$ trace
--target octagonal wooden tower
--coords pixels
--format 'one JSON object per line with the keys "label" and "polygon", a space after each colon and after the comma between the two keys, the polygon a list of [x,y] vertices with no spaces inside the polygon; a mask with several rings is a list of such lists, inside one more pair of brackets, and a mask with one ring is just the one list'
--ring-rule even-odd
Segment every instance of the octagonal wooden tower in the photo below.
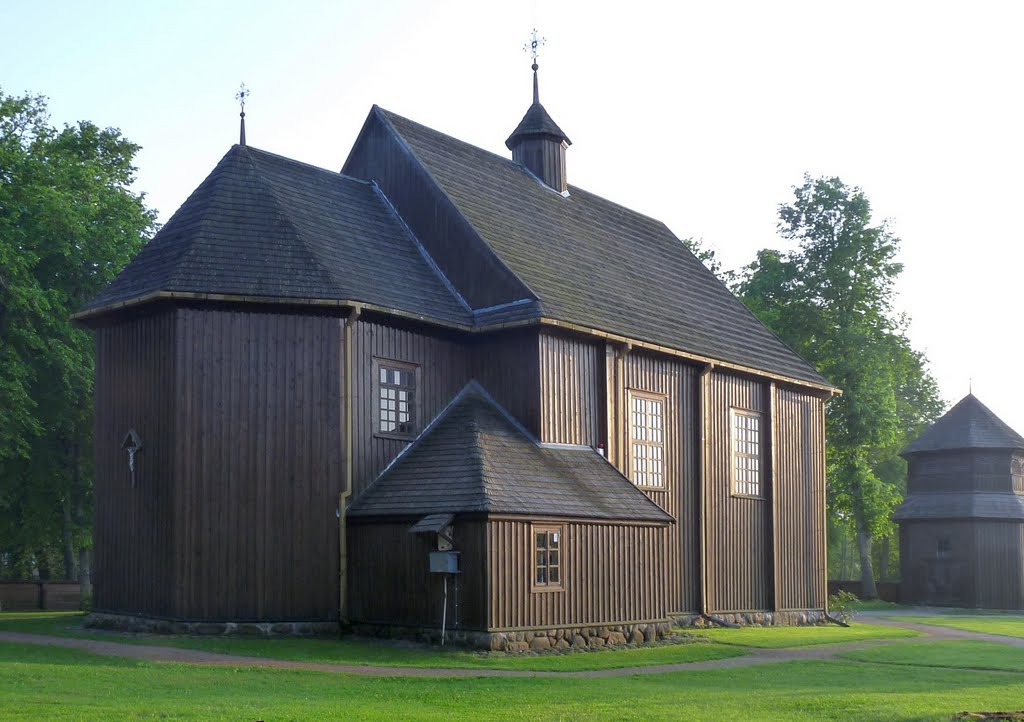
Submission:
{"label": "octagonal wooden tower", "polygon": [[943,606],[1024,610],[1024,440],[973,395],[968,395],[901,452],[908,463],[908,496],[892,516],[900,525],[902,601]]}

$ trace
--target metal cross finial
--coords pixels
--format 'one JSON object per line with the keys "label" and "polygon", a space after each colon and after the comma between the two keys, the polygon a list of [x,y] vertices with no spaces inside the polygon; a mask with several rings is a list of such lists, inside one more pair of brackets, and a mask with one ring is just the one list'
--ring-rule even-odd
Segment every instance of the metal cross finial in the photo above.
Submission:
{"label": "metal cross finial", "polygon": [[246,88],[244,82],[242,82],[238,91],[234,97],[240,104],[240,146],[246,146],[245,131],[245,113],[244,109],[246,100],[250,94],[250,90]]}
{"label": "metal cross finial", "polygon": [[546,44],[546,38],[539,36],[536,28],[534,28],[527,42],[523,47],[524,51],[530,54],[535,66],[539,53],[540,47]]}
{"label": "metal cross finial", "polygon": [[246,100],[249,96],[251,91],[245,87],[244,81],[240,85],[239,91],[235,94],[235,98],[240,104],[241,113],[244,117],[244,109]]}

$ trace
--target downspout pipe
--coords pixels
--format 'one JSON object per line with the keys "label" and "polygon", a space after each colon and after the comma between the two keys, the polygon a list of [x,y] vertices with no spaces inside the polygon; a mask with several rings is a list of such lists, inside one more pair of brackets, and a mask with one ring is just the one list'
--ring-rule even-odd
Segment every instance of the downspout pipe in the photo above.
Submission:
{"label": "downspout pipe", "polygon": [[338,499],[339,543],[339,632],[343,632],[349,625],[347,592],[348,588],[348,564],[347,519],[346,507],[353,490],[353,454],[354,420],[353,383],[354,365],[352,361],[353,329],[361,314],[362,308],[355,304],[343,322],[341,360],[343,365],[342,402],[342,447],[344,451],[344,473],[343,486]]}

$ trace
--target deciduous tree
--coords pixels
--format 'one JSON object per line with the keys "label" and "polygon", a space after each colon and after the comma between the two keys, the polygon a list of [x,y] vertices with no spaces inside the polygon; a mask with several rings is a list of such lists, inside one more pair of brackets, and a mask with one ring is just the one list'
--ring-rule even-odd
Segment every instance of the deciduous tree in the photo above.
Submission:
{"label": "deciduous tree", "polygon": [[154,228],[154,213],[145,206],[143,195],[132,191],[137,147],[112,128],[102,129],[87,121],[57,129],[49,124],[45,100],[38,96],[9,97],[0,90],[0,554],[0,562],[23,572],[48,557],[62,557],[65,577],[74,574],[76,552],[88,546],[90,535],[93,357],[90,335],[72,324],[69,316],[111,280],[141,246]]}
{"label": "deciduous tree", "polygon": [[899,242],[884,223],[873,224],[869,200],[859,188],[846,186],[839,178],[806,178],[795,190],[795,200],[779,207],[779,230],[782,237],[797,242],[797,248],[788,254],[764,249],[742,275],[736,289],[751,309],[787,343],[815,365],[822,374],[844,391],[828,404],[827,464],[830,511],[853,524],[858,544],[863,595],[876,597],[871,551],[874,536],[890,532],[889,514],[900,498],[898,451],[911,435],[942,410],[936,384],[928,372],[923,355],[913,350],[905,334],[906,319],[893,310],[893,284],[903,268],[895,259]]}

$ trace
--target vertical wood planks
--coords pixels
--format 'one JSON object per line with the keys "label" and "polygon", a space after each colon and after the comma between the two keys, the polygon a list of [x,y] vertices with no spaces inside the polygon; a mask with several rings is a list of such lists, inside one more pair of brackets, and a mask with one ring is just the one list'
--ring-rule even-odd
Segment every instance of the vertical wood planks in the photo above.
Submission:
{"label": "vertical wood planks", "polygon": [[[764,387],[762,383],[713,370],[710,376],[710,396],[708,412],[710,442],[706,461],[707,477],[707,493],[706,500],[708,605],[711,612],[769,610],[770,566],[770,510],[767,500],[732,496],[731,409],[735,408],[758,412],[765,416]],[[761,423],[762,449],[765,425]]]}
{"label": "vertical wood planks", "polygon": [[176,381],[179,410],[176,416],[182,465],[177,477],[177,510],[183,518],[176,528],[176,587],[168,591],[177,601],[173,616],[191,619],[336,619],[338,546],[335,508],[342,481],[343,456],[337,441],[340,434],[340,364],[337,319],[331,317],[185,308],[178,311],[179,368]]}
{"label": "vertical wood planks", "polygon": [[639,622],[664,619],[666,580],[664,572],[665,527],[592,523],[568,520],[552,522],[563,526],[563,589],[559,591],[532,591],[533,553],[532,524],[527,520],[499,519],[488,522],[490,578],[489,617],[491,629],[500,630],[518,627],[538,627]]}

